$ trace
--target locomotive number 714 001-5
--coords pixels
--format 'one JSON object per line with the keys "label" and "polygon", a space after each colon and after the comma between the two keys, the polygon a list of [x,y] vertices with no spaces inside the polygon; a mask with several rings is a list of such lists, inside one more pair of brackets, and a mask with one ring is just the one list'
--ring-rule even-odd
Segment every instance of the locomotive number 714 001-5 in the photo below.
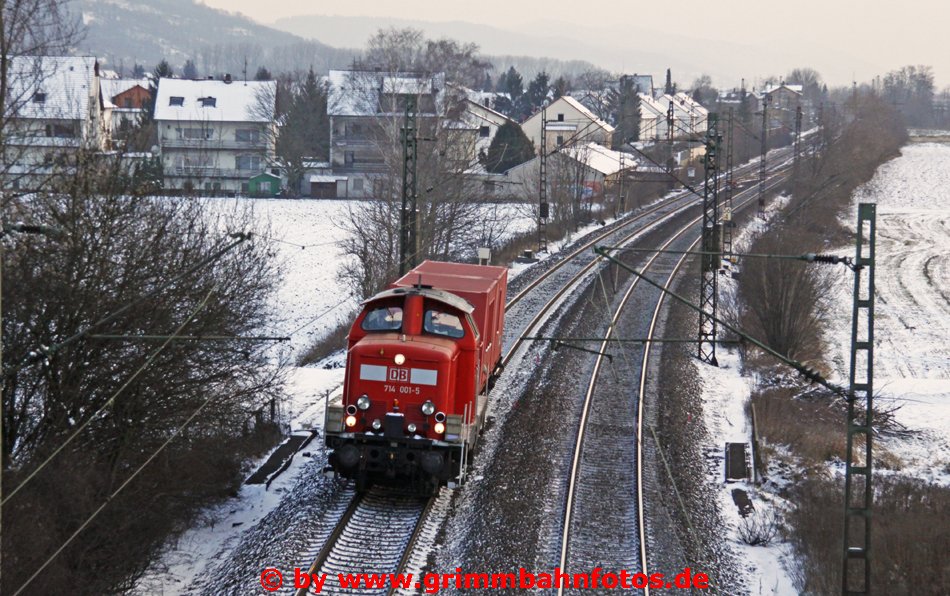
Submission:
{"label": "locomotive number 714 001-5", "polygon": [[405,386],[397,386],[386,384],[384,386],[384,393],[397,393],[402,394],[421,395],[421,391],[419,387]]}

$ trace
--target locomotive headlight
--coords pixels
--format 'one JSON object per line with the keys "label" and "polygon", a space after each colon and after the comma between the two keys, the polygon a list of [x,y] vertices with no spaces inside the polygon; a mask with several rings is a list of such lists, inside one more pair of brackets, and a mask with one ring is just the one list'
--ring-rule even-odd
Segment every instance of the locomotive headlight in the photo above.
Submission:
{"label": "locomotive headlight", "polygon": [[355,426],[357,421],[356,417],[353,415],[348,415],[345,419],[345,423],[346,427],[351,428]]}
{"label": "locomotive headlight", "polygon": [[434,425],[434,432],[437,434],[443,434],[445,430],[445,424],[441,422],[439,422]]}
{"label": "locomotive headlight", "polygon": [[372,428],[377,431],[381,429],[382,424],[380,420],[378,419],[374,419],[372,423]]}
{"label": "locomotive headlight", "polygon": [[407,431],[412,434],[416,433],[417,427],[414,423],[410,423],[407,427]]}
{"label": "locomotive headlight", "polygon": [[394,359],[394,363],[399,366],[403,365],[405,363],[406,359],[404,355],[400,353],[395,355]]}
{"label": "locomotive headlight", "polygon": [[427,400],[422,404],[421,409],[422,413],[427,416],[432,415],[435,411],[435,406],[431,400]]}
{"label": "locomotive headlight", "polygon": [[362,394],[358,399],[356,403],[357,407],[361,410],[365,411],[371,406],[371,402],[367,394]]}

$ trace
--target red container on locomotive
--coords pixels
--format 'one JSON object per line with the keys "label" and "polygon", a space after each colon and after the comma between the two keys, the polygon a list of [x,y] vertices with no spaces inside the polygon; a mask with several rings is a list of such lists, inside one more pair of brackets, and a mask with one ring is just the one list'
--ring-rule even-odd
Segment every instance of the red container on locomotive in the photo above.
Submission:
{"label": "red container on locomotive", "polygon": [[335,474],[356,479],[359,491],[373,483],[407,485],[424,492],[463,481],[467,461],[484,422],[488,391],[500,370],[507,274],[507,268],[426,261],[392,284],[390,288],[365,301],[348,335],[348,353],[342,401],[328,405],[325,426],[326,445],[331,448],[330,465]]}

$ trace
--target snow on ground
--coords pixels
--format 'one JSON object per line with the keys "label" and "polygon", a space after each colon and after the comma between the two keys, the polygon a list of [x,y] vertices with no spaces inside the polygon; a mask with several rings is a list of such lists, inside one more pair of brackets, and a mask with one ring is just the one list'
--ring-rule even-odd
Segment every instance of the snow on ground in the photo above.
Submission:
{"label": "snow on ground", "polygon": [[[879,168],[872,180],[856,192],[854,209],[847,224],[854,227],[857,202],[877,203],[877,266],[876,277],[874,386],[878,405],[883,408],[899,407],[895,414],[896,420],[916,434],[909,438],[885,436],[879,438],[874,446],[898,456],[903,461],[899,473],[950,486],[950,292],[950,143],[921,143],[904,146],[902,155]],[[834,362],[840,379],[847,379],[850,337],[850,327],[841,325],[830,333],[829,344],[835,349]],[[853,281],[849,275],[839,285],[836,319],[849,322]],[[853,246],[841,248],[840,254],[854,254]]]}
{"label": "snow on ground", "polygon": [[[255,220],[269,226],[268,239],[272,240],[284,273],[272,304],[273,319],[261,333],[291,336],[290,346],[282,348],[284,354],[294,360],[311,345],[350,316],[358,301],[339,280],[339,271],[345,258],[338,244],[346,236],[340,225],[353,201],[265,199],[206,199],[208,206],[221,213],[228,213],[236,207],[250,206]],[[287,469],[267,489],[262,485],[243,485],[236,497],[204,512],[194,526],[177,538],[153,564],[132,594],[179,594],[223,560],[239,543],[244,532],[253,527],[278,506],[309,462],[298,454]],[[321,428],[327,399],[342,391],[345,355],[341,352],[313,366],[290,368],[286,388],[289,399],[282,407],[293,431]],[[532,229],[533,219],[518,216],[515,209],[507,234]]]}
{"label": "snow on ground", "polygon": [[739,560],[748,592],[754,595],[792,596],[798,593],[786,568],[794,566],[790,545],[779,541],[767,546],[750,546],[739,540],[739,528],[743,521],[733,497],[733,491],[738,489],[746,492],[756,510],[749,516],[768,516],[773,507],[783,507],[784,503],[772,493],[758,489],[749,481],[722,483],[725,476],[724,443],[743,443],[751,445],[752,429],[746,411],[754,381],[741,375],[741,362],[736,350],[717,349],[718,368],[693,361],[703,381],[704,421],[710,442],[704,448],[709,460],[716,463],[710,471],[710,480],[722,486],[718,493],[718,506],[727,525],[726,539]]}
{"label": "snow on ground", "polygon": [[[854,194],[855,207],[846,225],[854,228],[857,202],[877,202],[877,248],[875,346],[875,385],[879,407],[899,406],[895,420],[915,433],[911,436],[880,436],[874,446],[901,458],[899,473],[950,487],[950,346],[950,229],[950,144],[925,143],[905,146],[902,156],[880,167],[874,178]],[[722,486],[718,503],[730,527],[725,538],[746,564],[746,588],[753,594],[796,594],[789,570],[796,566],[789,544],[778,543],[767,547],[745,545],[737,538],[740,515],[731,495],[734,488],[746,490],[758,511],[783,510],[787,505],[773,492],[745,482],[724,484],[725,442],[751,443],[751,430],[745,410],[754,380],[741,376],[739,359],[734,351],[718,350],[719,369],[696,363],[704,383],[705,424],[711,438],[706,450],[714,464],[708,479]],[[849,358],[852,276],[842,275],[832,320],[841,322],[829,331],[828,341],[836,382],[847,382]],[[757,219],[737,236],[736,245],[740,247],[761,224]],[[732,290],[732,279],[720,281],[723,293]],[[853,256],[853,245],[833,252]],[[831,465],[830,470],[843,475],[843,467]]]}

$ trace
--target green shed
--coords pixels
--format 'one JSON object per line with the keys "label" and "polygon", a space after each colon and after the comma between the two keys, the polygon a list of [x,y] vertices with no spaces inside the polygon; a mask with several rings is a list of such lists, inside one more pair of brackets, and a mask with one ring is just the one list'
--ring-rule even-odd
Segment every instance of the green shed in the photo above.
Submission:
{"label": "green shed", "polygon": [[278,195],[281,185],[281,181],[280,177],[267,172],[264,172],[250,178],[248,188],[248,194],[253,197],[273,197]]}

